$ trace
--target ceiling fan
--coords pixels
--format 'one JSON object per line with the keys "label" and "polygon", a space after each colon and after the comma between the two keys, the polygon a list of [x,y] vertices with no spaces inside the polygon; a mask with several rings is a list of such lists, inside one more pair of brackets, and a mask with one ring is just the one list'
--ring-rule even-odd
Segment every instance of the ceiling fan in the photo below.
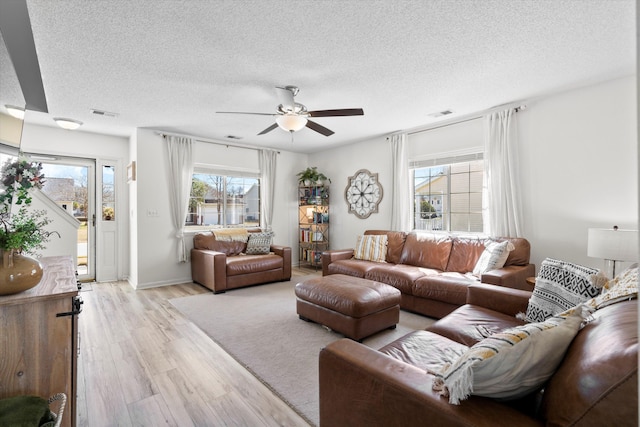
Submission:
{"label": "ceiling fan", "polygon": [[309,120],[310,117],[327,117],[364,115],[363,109],[359,108],[322,110],[308,111],[306,107],[302,104],[295,102],[294,97],[299,93],[299,88],[295,86],[275,87],[280,103],[277,107],[275,113],[230,112],[216,112],[223,114],[235,114],[266,115],[275,116],[276,122],[258,134],[263,135],[279,127],[284,130],[292,133],[306,127],[319,133],[325,136],[329,136],[335,133],[333,131],[313,121]]}

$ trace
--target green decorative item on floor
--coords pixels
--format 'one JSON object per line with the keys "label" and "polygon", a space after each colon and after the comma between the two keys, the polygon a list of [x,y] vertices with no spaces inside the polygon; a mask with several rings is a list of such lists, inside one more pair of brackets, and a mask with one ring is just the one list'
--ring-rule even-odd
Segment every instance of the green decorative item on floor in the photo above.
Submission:
{"label": "green decorative item on floor", "polygon": [[36,250],[44,248],[43,244],[49,241],[50,236],[57,232],[48,232],[44,228],[50,221],[45,215],[45,211],[27,209],[32,200],[30,191],[35,188],[42,188],[44,181],[44,176],[41,172],[42,167],[41,163],[33,163],[23,159],[10,159],[2,167],[0,171],[0,244],[0,295],[6,295],[20,292],[31,288],[38,284],[42,276],[42,268],[39,262],[25,254],[35,254]]}

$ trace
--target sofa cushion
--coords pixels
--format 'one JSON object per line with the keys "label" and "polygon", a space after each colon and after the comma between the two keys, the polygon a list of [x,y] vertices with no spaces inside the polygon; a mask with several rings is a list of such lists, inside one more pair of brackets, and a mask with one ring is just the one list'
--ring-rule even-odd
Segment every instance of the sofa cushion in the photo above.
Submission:
{"label": "sofa cushion", "polygon": [[448,338],[454,341],[471,347],[478,342],[500,331],[517,326],[522,326],[525,322],[512,316],[483,307],[469,304],[465,304],[455,310],[446,316],[440,319],[428,327],[427,330]]}
{"label": "sofa cushion", "polygon": [[218,241],[213,234],[203,234],[199,233],[194,236],[194,249],[202,249],[215,251],[224,253],[228,256],[237,255],[245,251],[246,243],[239,241]]}
{"label": "sofa cushion", "polygon": [[358,236],[356,245],[354,251],[354,258],[356,259],[377,262],[386,262],[387,252],[387,235],[364,235],[362,236]]}
{"label": "sofa cushion", "polygon": [[473,346],[461,357],[451,365],[446,365],[440,370],[432,371],[436,376],[433,382],[433,388],[448,397],[451,404],[458,404],[472,394],[493,398],[512,399],[524,396],[538,389],[554,374],[571,342],[580,328],[586,307],[580,306],[540,323],[532,323],[504,330],[484,339]]}
{"label": "sofa cushion", "polygon": [[412,295],[414,282],[427,274],[437,274],[439,271],[420,268],[408,265],[400,264],[395,265],[389,264],[380,265],[378,264],[366,272],[364,278],[388,284],[398,289],[404,294]]}
{"label": "sofa cushion", "polygon": [[466,301],[467,289],[470,284],[477,283],[477,280],[468,277],[460,273],[452,272],[446,272],[439,274],[425,275],[414,282],[412,293],[414,296],[454,304],[459,306],[465,304]]}
{"label": "sofa cushion", "polygon": [[418,267],[423,267],[442,271],[446,270],[453,244],[451,237],[449,236],[426,232],[412,232],[407,236],[400,261],[403,264],[412,265]]}
{"label": "sofa cushion", "polygon": [[485,248],[472,271],[473,275],[480,277],[484,273],[491,270],[502,268],[505,264],[510,252],[514,250],[515,246],[510,241],[506,240],[501,242],[489,241],[485,243]]}
{"label": "sofa cushion", "polygon": [[253,233],[249,233],[248,240],[246,247],[246,254],[251,255],[264,255],[269,254],[273,236],[273,232],[257,232]]}
{"label": "sofa cushion", "polygon": [[539,322],[588,300],[600,294],[600,289],[595,286],[596,275],[600,270],[564,261],[548,258],[542,262],[532,295],[527,308],[525,319],[530,322]]}
{"label": "sofa cushion", "polygon": [[341,260],[335,261],[328,265],[328,274],[343,274],[357,277],[364,278],[367,271],[380,265],[376,262],[352,259],[347,259],[345,260]]}
{"label": "sofa cushion", "polygon": [[424,370],[434,370],[446,363],[452,363],[464,354],[468,349],[468,347],[439,335],[431,332],[418,330],[418,331],[411,332],[379,349],[379,351],[396,359]]}
{"label": "sofa cushion", "polygon": [[400,259],[407,235],[405,232],[396,231],[374,230],[368,230],[363,234],[368,235],[387,235],[387,254],[386,261],[390,263],[398,264],[400,261]]}
{"label": "sofa cushion", "polygon": [[497,238],[494,240],[498,241],[509,240],[514,246],[514,250],[511,251],[505,263],[505,266],[516,265],[521,266],[525,266],[529,264],[530,260],[530,242],[523,238]]}
{"label": "sofa cushion", "polygon": [[268,255],[241,255],[233,257],[228,257],[226,260],[226,270],[227,276],[232,276],[263,272],[276,269],[283,269],[283,257],[273,254]]}
{"label": "sofa cushion", "polygon": [[452,248],[447,266],[446,271],[463,273],[472,272],[478,260],[485,249],[486,239],[476,238],[461,238],[457,237],[453,239]]}

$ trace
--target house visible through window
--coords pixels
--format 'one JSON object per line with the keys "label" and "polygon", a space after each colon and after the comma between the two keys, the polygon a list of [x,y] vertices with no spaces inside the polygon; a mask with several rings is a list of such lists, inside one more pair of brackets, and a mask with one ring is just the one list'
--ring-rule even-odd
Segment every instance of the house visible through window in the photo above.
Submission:
{"label": "house visible through window", "polygon": [[186,222],[186,226],[215,226],[224,227],[228,226],[247,227],[259,226],[260,218],[259,180],[257,177],[207,173],[193,173],[191,192]]}
{"label": "house visible through window", "polygon": [[426,162],[413,162],[414,216],[414,228],[420,230],[439,230],[459,232],[483,232],[482,201],[483,179],[483,162],[479,154],[471,156],[475,160],[455,161],[455,158],[430,161],[433,166],[424,167]]}

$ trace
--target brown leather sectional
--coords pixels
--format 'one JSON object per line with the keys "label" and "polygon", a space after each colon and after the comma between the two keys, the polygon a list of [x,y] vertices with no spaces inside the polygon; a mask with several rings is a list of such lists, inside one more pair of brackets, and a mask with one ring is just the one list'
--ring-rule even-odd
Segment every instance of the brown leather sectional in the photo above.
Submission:
{"label": "brown leather sectional", "polygon": [[542,390],[515,401],[502,401],[473,395],[454,406],[432,389],[433,376],[425,371],[439,362],[434,346],[444,352],[461,344],[471,346],[482,338],[478,333],[479,329],[498,330],[522,324],[514,315],[526,310],[531,292],[484,284],[468,286],[468,302],[424,331],[415,331],[376,351],[350,339],[337,340],[322,350],[319,357],[320,403],[320,423],[321,427],[342,426],[492,426],[638,426],[638,300],[633,300],[616,303],[596,311],[591,322],[581,329],[570,345],[560,366]]}
{"label": "brown leather sectional", "polygon": [[[210,233],[199,233],[194,236],[194,247],[191,251],[191,262],[192,280],[210,289],[215,293],[221,293],[231,289],[272,282],[290,280],[291,276],[291,248],[278,245],[271,245],[270,249],[271,253],[267,255],[247,255],[243,254],[246,244],[241,242],[216,242],[215,237]],[[249,230],[255,232],[260,230]]]}
{"label": "brown leather sectional", "polygon": [[[392,285],[401,291],[401,308],[436,318],[442,318],[466,302],[467,287],[478,282],[465,274],[472,272],[489,239],[470,237],[461,237],[429,232],[414,232],[408,233],[383,230],[368,230],[364,234],[373,235],[386,234],[388,238],[386,263],[372,262],[353,258],[353,249],[323,251],[322,257],[322,268],[323,276],[334,274],[344,274],[368,279]],[[510,253],[504,267],[484,273],[480,278],[481,282],[517,289],[532,290],[532,285],[528,284],[526,278],[535,276],[535,266],[530,263],[530,243],[524,238],[495,239],[498,240],[510,240],[516,248]]]}

